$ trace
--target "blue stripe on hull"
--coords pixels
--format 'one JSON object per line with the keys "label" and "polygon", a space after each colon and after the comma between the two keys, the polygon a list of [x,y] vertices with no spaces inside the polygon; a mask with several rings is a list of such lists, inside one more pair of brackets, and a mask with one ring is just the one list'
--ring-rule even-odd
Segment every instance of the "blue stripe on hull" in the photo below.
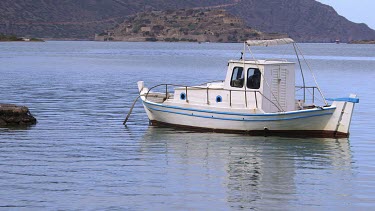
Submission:
{"label": "blue stripe on hull", "polygon": [[[209,116],[193,114],[189,114],[181,112],[160,109],[156,108],[152,108],[145,104],[146,107],[150,110],[158,111],[162,112],[175,114],[187,116],[203,118],[212,119],[222,120],[233,121],[237,121],[254,122],[258,122],[277,121],[282,121],[300,119],[315,117],[330,115],[332,115],[332,113],[331,112],[327,113],[315,114],[303,116],[298,116],[283,118],[278,118],[258,119],[249,119],[241,118],[243,119],[235,118],[228,118]],[[268,115],[256,115],[257,116],[270,116]],[[285,114],[281,114],[277,116],[285,116]],[[178,109],[179,108],[172,108],[174,109]],[[184,109],[179,109],[181,110],[183,110]],[[252,115],[252,116],[256,116],[254,115]],[[322,111],[324,110],[319,110]]]}
{"label": "blue stripe on hull", "polygon": [[278,116],[296,114],[302,114],[312,112],[319,112],[329,110],[334,110],[337,108],[335,107],[329,107],[318,109],[292,111],[280,113],[275,113],[255,114],[242,113],[230,112],[224,112],[209,110],[200,109],[188,108],[160,104],[146,101],[142,101],[146,106],[149,105],[161,107],[166,108],[182,110],[199,112],[206,113],[220,114],[227,115],[246,116]]}

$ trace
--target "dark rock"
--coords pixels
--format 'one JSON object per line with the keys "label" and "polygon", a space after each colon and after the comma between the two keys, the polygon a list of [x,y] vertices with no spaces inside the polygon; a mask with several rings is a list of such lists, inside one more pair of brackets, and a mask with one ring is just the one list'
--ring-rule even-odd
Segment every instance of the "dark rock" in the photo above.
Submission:
{"label": "dark rock", "polygon": [[28,108],[24,106],[19,106],[11,104],[0,104],[0,126],[18,126],[16,125],[23,126],[34,125],[38,121],[31,114]]}

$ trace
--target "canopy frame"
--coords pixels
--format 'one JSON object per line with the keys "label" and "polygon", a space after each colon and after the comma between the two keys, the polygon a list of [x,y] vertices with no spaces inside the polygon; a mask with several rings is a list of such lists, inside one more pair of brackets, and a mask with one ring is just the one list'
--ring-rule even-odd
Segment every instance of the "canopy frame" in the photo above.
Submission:
{"label": "canopy frame", "polygon": [[280,38],[282,39],[265,40],[247,40],[245,43],[249,46],[270,46],[283,45],[295,43],[295,41],[293,39],[289,38]]}
{"label": "canopy frame", "polygon": [[[304,103],[306,100],[306,87],[305,83],[304,72],[302,68],[301,61],[299,55],[301,55],[309,70],[312,75],[317,88],[326,106],[328,104],[316,80],[315,75],[312,70],[309,64],[305,58],[302,52],[295,41],[293,39],[289,38],[279,38],[281,39],[263,40],[248,40],[244,42],[245,47],[247,45],[249,51],[254,60],[256,61],[256,60],[250,48],[252,46],[266,46],[264,47],[292,44],[299,64],[299,67],[301,71],[301,75],[303,83],[303,90],[304,94],[303,99]],[[243,56],[243,60],[245,60],[245,49],[244,47]],[[266,82],[268,86],[269,86],[267,82]]]}

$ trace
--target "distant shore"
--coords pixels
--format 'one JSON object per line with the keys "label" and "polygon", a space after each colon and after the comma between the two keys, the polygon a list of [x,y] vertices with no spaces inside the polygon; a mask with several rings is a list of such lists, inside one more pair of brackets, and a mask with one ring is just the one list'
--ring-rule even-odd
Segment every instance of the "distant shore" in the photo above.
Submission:
{"label": "distant shore", "polygon": [[351,41],[347,44],[375,44],[375,40],[356,40],[355,41]]}
{"label": "distant shore", "polygon": [[16,35],[8,35],[0,34],[0,42],[44,42],[44,40],[36,38],[17,37]]}
{"label": "distant shore", "polygon": [[[158,41],[150,40],[104,40],[106,41],[100,40],[96,40],[92,38],[83,39],[71,38],[45,38],[41,39],[37,38],[31,38],[17,37],[13,35],[9,36],[4,35],[0,33],[0,42],[37,42],[58,41],[84,41],[105,42],[154,42],[175,43],[179,43],[184,42],[197,43],[201,44],[202,43],[242,43],[241,41],[233,42],[226,42],[220,41],[222,42],[215,41],[205,42],[194,40],[195,41],[189,40],[179,40],[171,38],[168,38],[164,40],[156,40]],[[345,44],[375,44],[375,40],[354,40],[356,41],[351,41]],[[308,43],[312,44],[317,43],[333,43],[331,42],[327,42],[321,41],[323,42],[297,42],[300,43]]]}

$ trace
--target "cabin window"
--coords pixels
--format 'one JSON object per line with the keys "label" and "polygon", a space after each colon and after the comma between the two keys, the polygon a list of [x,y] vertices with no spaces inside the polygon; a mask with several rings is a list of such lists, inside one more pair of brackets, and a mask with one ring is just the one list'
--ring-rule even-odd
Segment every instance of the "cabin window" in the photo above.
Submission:
{"label": "cabin window", "polygon": [[261,77],[261,73],[259,69],[253,68],[249,68],[247,73],[248,77],[247,82],[247,88],[252,89],[259,89],[260,87]]}
{"label": "cabin window", "polygon": [[230,84],[233,87],[242,88],[244,83],[244,74],[243,67],[235,67],[233,70],[233,71]]}

